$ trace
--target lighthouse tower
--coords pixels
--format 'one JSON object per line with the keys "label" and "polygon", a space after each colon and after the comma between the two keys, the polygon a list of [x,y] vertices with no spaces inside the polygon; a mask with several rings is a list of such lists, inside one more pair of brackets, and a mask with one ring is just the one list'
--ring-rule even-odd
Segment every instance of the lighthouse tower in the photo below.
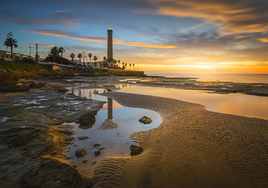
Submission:
{"label": "lighthouse tower", "polygon": [[109,29],[107,31],[108,35],[107,44],[107,58],[108,62],[113,63],[113,39],[112,35],[113,31],[111,27],[109,27]]}

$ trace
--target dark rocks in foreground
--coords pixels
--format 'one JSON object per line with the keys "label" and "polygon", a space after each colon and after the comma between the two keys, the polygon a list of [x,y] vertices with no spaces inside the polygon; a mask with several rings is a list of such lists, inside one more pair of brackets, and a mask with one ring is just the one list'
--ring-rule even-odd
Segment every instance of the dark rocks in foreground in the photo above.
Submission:
{"label": "dark rocks in foreground", "polygon": [[97,143],[94,143],[93,147],[97,147],[101,145],[101,143],[99,142],[95,142]]}
{"label": "dark rocks in foreground", "polygon": [[140,122],[145,124],[149,124],[153,122],[154,121],[150,120],[152,119],[146,116],[144,116],[138,120],[140,121]]}
{"label": "dark rocks in foreground", "polygon": [[101,152],[102,151],[98,150],[94,152],[95,157],[99,156],[101,153]]}
{"label": "dark rocks in foreground", "polygon": [[80,148],[76,150],[75,154],[77,158],[82,157],[85,155],[86,155],[87,151],[85,148]]}
{"label": "dark rocks in foreground", "polygon": [[54,187],[60,188],[77,187],[92,187],[93,185],[92,181],[88,178],[81,176],[77,170],[71,166],[67,164],[59,162],[58,160],[47,158],[40,158],[38,162],[40,164],[38,165],[32,165],[32,169],[31,167],[22,177],[20,181],[20,184],[24,187],[37,187],[41,188]]}
{"label": "dark rocks in foreground", "polygon": [[0,88],[0,92],[25,92],[30,90],[30,87],[20,86],[1,86]]}
{"label": "dark rocks in foreground", "polygon": [[95,122],[95,115],[96,113],[91,111],[89,112],[88,112],[83,115],[79,118],[79,121],[80,125],[85,126],[93,126]]}
{"label": "dark rocks in foreground", "polygon": [[87,136],[78,136],[77,138],[80,140],[84,140],[90,138]]}
{"label": "dark rocks in foreground", "polygon": [[143,152],[143,148],[141,146],[135,145],[131,145],[130,148],[130,154],[131,156],[135,156],[141,154]]}

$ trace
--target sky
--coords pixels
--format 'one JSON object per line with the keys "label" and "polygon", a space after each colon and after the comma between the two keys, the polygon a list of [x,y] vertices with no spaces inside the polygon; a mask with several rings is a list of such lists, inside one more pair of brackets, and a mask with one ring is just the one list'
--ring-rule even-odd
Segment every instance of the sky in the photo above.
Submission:
{"label": "sky", "polygon": [[89,61],[87,54],[91,53],[101,61],[107,54],[107,29],[112,26],[113,32],[113,41],[114,59],[130,64],[135,64],[136,69],[147,71],[169,71],[183,74],[260,73],[268,73],[268,0],[157,0],[45,0],[41,1],[31,0],[11,0],[7,1],[0,1],[0,50],[7,50],[3,44],[8,33],[12,32],[14,37],[18,42],[18,47],[13,50],[17,53],[29,54],[31,45],[31,55],[35,54],[35,44],[39,43],[39,55],[45,59],[49,51],[54,45],[65,49],[64,57],[70,59],[70,54],[84,53],[85,61]]}

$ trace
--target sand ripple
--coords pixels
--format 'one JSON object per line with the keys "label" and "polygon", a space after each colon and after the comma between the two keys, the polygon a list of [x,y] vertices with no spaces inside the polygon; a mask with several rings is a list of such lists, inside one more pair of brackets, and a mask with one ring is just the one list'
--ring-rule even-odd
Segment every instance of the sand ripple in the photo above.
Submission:
{"label": "sand ripple", "polygon": [[94,177],[94,181],[98,187],[173,187],[268,187],[268,121],[261,119],[217,113],[208,111],[201,105],[189,103],[173,99],[133,94],[111,92],[104,95],[113,98],[121,104],[126,106],[133,107],[144,108],[156,111],[161,115],[163,122],[155,129],[141,132],[133,133],[132,138],[144,147],[144,152],[138,156],[124,159],[118,158],[109,158],[102,162],[96,170]]}

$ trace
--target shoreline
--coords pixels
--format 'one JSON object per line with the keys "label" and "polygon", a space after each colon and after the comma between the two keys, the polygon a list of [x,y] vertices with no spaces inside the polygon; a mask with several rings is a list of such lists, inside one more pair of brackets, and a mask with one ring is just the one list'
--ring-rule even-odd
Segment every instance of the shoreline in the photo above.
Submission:
{"label": "shoreline", "polygon": [[[265,178],[268,174],[266,167],[268,163],[264,158],[267,154],[265,142],[265,135],[268,130],[268,121],[262,119],[211,112],[207,110],[203,106],[173,99],[133,94],[112,92],[102,95],[111,97],[121,104],[125,106],[149,109],[157,112],[161,115],[163,122],[156,128],[148,131],[132,133],[131,137],[144,148],[144,152],[140,155],[135,157],[124,159],[110,158],[103,160],[96,170],[93,179],[96,185],[102,187],[106,185],[116,185],[119,187],[177,187],[215,187],[216,185],[226,187],[264,187],[268,185],[268,180]],[[254,128],[254,134],[251,132]]]}
{"label": "shoreline", "polygon": [[[102,94],[102,95],[112,97],[121,104],[128,107],[142,108],[156,111],[162,118],[162,122],[157,128],[146,131],[132,133],[131,137],[133,141],[138,143],[144,148],[144,152],[136,157],[122,158],[110,158],[102,160],[94,173],[93,180],[97,186],[102,187],[109,185],[113,185],[116,187],[146,187],[150,186],[155,187],[173,187],[178,185],[186,187],[215,187],[214,184],[225,185],[231,187],[236,187],[239,185],[232,183],[237,180],[229,175],[234,173],[228,168],[232,168],[232,166],[225,167],[221,166],[217,166],[220,170],[216,169],[212,163],[216,161],[217,165],[222,164],[223,159],[219,161],[214,157],[195,148],[190,149],[194,152],[195,159],[188,153],[187,145],[193,145],[198,144],[200,140],[204,142],[208,139],[202,135],[195,134],[191,139],[187,138],[183,139],[184,133],[190,134],[192,130],[203,132],[202,128],[207,122],[208,126],[214,128],[209,121],[213,121],[219,127],[223,125],[225,131],[222,136],[219,130],[214,130],[213,134],[219,135],[225,138],[229,131],[227,126],[218,121],[228,122],[232,126],[232,130],[236,130],[235,125],[241,126],[241,122],[245,124],[248,131],[255,121],[258,128],[259,126],[258,134],[262,135],[261,137],[265,138],[265,134],[268,130],[264,127],[260,127],[260,122],[264,125],[268,125],[268,120],[220,113],[206,110],[204,105],[181,101],[180,100],[153,96],[114,92]],[[256,179],[253,183],[244,181],[240,176],[237,181],[246,187],[251,187],[254,183],[260,186],[257,181],[264,182],[263,185],[267,186],[268,182],[261,177]],[[199,170],[201,164],[206,168],[217,172],[218,176],[204,172],[195,170],[196,167]],[[174,175],[177,171],[172,168],[184,169],[187,173],[176,173],[183,179],[188,181],[178,181]],[[252,137],[247,131],[246,134],[241,133],[236,141],[250,143],[242,136]],[[19,95],[26,95],[27,92],[21,93],[6,93],[0,96],[7,97],[16,97]],[[216,138],[217,142],[212,144],[215,149],[222,146]],[[60,79],[60,84],[71,84],[72,82],[68,83],[65,79]],[[188,164],[195,173],[195,180],[191,175]],[[67,130],[67,134],[74,135],[70,132],[68,133],[67,127],[61,127],[63,132]],[[50,159],[39,159],[44,161],[44,163],[50,164]],[[177,132],[183,138],[173,138]],[[43,89],[32,89],[29,92],[37,92]],[[183,162],[181,165],[176,158],[177,155]],[[259,174],[264,169],[257,169],[255,173]],[[209,176],[214,177],[215,181],[208,179]],[[242,155],[252,160],[250,155]],[[55,84],[56,80],[52,80],[50,84]],[[65,143],[62,143],[63,149],[66,149]],[[42,109],[38,109],[38,113],[42,113]],[[205,130],[206,134],[210,133],[210,130]],[[210,152],[214,152],[211,148],[207,148]],[[169,161],[176,161],[173,165]],[[234,145],[238,147],[236,142],[233,141]],[[262,176],[268,175],[265,171]],[[202,117],[200,121],[196,116]],[[205,120],[203,115],[209,117]],[[175,146],[180,151],[174,150]],[[203,158],[213,159],[208,161]],[[205,179],[209,184],[204,184]],[[244,131],[240,129],[234,132]],[[171,137],[167,143],[167,137]],[[238,155],[235,160],[240,159]],[[200,164],[196,163],[198,158]],[[246,164],[245,159],[241,161]],[[251,165],[250,170],[254,172]],[[266,140],[261,140],[262,144]],[[258,146],[263,150],[263,146]],[[51,149],[49,153],[54,153]],[[259,163],[253,162],[259,166]],[[51,114],[45,113],[46,116]],[[239,165],[239,169],[243,168]],[[204,178],[203,174],[207,174]],[[113,81],[118,78],[113,78]],[[56,99],[53,99],[54,104]],[[191,130],[186,129],[191,127]],[[257,141],[252,138],[252,141]],[[231,159],[230,163],[234,162]],[[225,171],[222,174],[221,170]],[[168,181],[171,177],[171,182]],[[204,145],[201,147],[206,148]],[[249,149],[244,147],[245,150]],[[184,156],[180,153],[183,152]],[[210,120],[211,116],[213,120]],[[231,151],[232,154],[236,154]]]}

